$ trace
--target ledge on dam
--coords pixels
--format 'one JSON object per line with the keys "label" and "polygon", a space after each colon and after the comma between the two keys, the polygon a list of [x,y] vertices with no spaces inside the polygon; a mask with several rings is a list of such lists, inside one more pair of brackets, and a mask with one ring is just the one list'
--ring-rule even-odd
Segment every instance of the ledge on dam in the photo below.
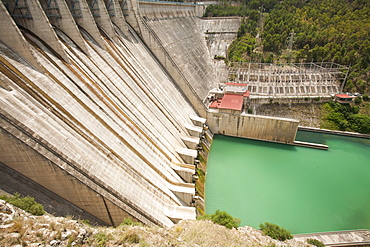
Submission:
{"label": "ledge on dam", "polygon": [[[194,219],[196,215],[195,203],[198,196],[194,184],[198,144],[203,134],[203,126],[208,111],[204,104],[207,94],[218,83],[214,65],[200,23],[201,6],[194,4],[183,4],[137,1],[103,0],[27,0],[23,1],[1,0],[0,5],[0,102],[0,161],[7,178],[17,180],[13,184],[21,189],[20,181],[30,181],[28,190],[43,199],[41,193],[55,196],[56,205],[73,205],[74,210],[98,222],[117,226],[128,216],[147,225],[169,226],[181,219]],[[240,20],[232,20],[233,35]],[[256,138],[262,137],[255,130]]]}

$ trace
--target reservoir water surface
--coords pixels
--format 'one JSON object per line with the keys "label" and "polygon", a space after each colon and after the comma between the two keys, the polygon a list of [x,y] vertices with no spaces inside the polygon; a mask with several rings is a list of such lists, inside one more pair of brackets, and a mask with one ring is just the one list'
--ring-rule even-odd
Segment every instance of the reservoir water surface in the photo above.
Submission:
{"label": "reservoir water surface", "polygon": [[206,213],[212,214],[218,209],[225,211],[237,218],[241,219],[241,226],[248,225],[258,229],[259,223],[270,222],[285,228],[294,234],[359,229],[370,229],[370,140],[366,139],[300,131],[297,135],[297,140],[319,143],[329,145],[329,150],[322,150],[225,136],[215,135],[208,160],[206,180]]}

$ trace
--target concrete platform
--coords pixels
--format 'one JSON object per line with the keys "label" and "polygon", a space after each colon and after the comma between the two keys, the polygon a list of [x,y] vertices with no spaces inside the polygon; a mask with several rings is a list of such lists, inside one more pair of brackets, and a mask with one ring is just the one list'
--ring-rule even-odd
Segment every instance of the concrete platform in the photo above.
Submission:
{"label": "concrete platform", "polygon": [[294,239],[302,241],[306,241],[308,239],[317,239],[323,243],[327,246],[370,246],[370,230],[347,230],[349,231],[344,231],[324,232],[320,233],[300,234],[294,235]]}

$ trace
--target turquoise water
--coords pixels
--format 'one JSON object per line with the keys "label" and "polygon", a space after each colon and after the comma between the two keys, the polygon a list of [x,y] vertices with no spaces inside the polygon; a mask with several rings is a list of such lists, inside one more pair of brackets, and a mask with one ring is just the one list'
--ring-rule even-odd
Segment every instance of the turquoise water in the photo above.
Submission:
{"label": "turquoise water", "polygon": [[297,135],[297,140],[321,143],[329,145],[329,150],[322,150],[223,136],[216,135],[212,144],[207,167],[205,200],[206,204],[206,213],[212,214],[218,209],[223,210],[235,217],[241,219],[241,225],[247,225],[258,228],[259,224],[265,222],[270,222],[281,226],[295,234],[304,233],[358,229],[370,229],[370,140],[333,135],[305,132],[300,131]]}

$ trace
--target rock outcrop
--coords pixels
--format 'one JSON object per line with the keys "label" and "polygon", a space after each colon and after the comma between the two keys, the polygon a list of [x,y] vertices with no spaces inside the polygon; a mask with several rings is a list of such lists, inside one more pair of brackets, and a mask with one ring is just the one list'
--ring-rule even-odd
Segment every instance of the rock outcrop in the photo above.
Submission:
{"label": "rock outcrop", "polygon": [[49,214],[41,216],[34,216],[0,199],[0,246],[181,246],[185,247],[196,246],[289,246],[293,247],[308,246],[306,243],[295,240],[290,240],[283,242],[278,241],[262,234],[262,232],[247,226],[229,230],[222,226],[213,223],[209,221],[204,221],[184,220],[169,228],[122,225],[116,228],[108,227],[98,227],[89,225],[78,220],[74,220],[69,217],[55,217]]}

